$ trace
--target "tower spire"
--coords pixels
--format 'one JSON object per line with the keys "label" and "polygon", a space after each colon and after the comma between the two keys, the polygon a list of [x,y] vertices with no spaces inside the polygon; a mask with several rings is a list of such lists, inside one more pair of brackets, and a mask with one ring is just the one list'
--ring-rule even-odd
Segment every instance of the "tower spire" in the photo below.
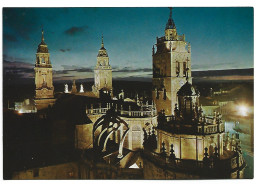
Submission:
{"label": "tower spire", "polygon": [[170,7],[169,6],[170,12],[168,22],[167,22],[165,30],[166,29],[176,29],[175,24],[172,17],[172,9],[174,8]]}
{"label": "tower spire", "polygon": [[42,27],[42,42],[44,42],[44,31]]}
{"label": "tower spire", "polygon": [[170,12],[169,18],[172,18],[172,9],[174,8],[170,7],[169,6]]}
{"label": "tower spire", "polygon": [[104,46],[103,37],[103,33],[102,35],[102,39],[101,48],[105,47]]}

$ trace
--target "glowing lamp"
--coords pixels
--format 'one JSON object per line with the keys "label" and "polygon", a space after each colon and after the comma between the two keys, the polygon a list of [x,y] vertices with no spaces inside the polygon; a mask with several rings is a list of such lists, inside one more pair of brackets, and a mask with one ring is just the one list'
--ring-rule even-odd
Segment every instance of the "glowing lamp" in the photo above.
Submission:
{"label": "glowing lamp", "polygon": [[246,106],[242,105],[241,105],[239,106],[238,107],[238,113],[242,116],[247,116],[248,112],[248,108]]}

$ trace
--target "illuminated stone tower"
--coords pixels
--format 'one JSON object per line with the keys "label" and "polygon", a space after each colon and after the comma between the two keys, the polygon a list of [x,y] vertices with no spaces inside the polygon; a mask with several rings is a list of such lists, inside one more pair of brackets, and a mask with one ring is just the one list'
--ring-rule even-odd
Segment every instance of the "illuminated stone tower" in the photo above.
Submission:
{"label": "illuminated stone tower", "polygon": [[180,88],[184,85],[187,79],[190,83],[192,82],[191,75],[191,48],[190,44],[185,41],[185,35],[178,35],[175,24],[172,18],[172,8],[170,8],[170,15],[167,23],[165,29],[165,36],[158,38],[157,36],[156,51],[153,45],[152,57],[153,59],[153,89],[152,93],[155,104],[158,112],[164,111],[166,115],[173,115],[175,106],[178,102],[177,97],[177,93]]}
{"label": "illuminated stone tower", "polygon": [[47,45],[44,41],[44,32],[42,29],[42,37],[41,42],[38,46],[37,52],[36,55],[36,61],[34,71],[35,69],[35,83],[36,87],[35,92],[35,101],[37,109],[38,110],[45,108],[46,108],[50,105],[53,105],[54,101],[55,101],[54,96],[54,90],[52,72],[52,66],[50,60],[50,54],[49,54]]}
{"label": "illuminated stone tower", "polygon": [[93,91],[98,97],[100,94],[100,92],[109,93],[111,96],[112,94],[112,69],[109,63],[109,58],[106,49],[104,48],[103,35],[102,38],[102,43],[97,56],[97,63],[94,72],[94,82]]}

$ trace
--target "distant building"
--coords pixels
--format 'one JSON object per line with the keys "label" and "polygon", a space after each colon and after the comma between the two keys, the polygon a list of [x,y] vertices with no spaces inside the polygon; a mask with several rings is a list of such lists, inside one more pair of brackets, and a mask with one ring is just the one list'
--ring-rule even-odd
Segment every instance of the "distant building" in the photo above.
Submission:
{"label": "distant building", "polygon": [[26,99],[22,102],[15,102],[15,106],[14,110],[20,113],[36,113],[37,111],[36,107],[33,100],[29,99]]}

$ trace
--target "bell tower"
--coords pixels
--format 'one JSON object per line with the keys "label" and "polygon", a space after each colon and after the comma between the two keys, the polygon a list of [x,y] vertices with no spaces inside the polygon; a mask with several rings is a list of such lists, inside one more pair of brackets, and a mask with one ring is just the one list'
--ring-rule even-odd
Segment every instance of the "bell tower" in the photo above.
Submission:
{"label": "bell tower", "polygon": [[109,94],[112,96],[112,69],[109,62],[109,58],[106,49],[104,48],[103,35],[102,36],[102,40],[101,47],[99,50],[97,57],[97,62],[96,66],[94,70],[94,84],[92,88],[93,89],[93,93],[97,96],[99,96],[101,91]]}
{"label": "bell tower", "polygon": [[41,42],[38,46],[36,56],[35,69],[34,67],[35,73],[35,87],[36,85],[35,94],[35,101],[37,109],[38,110],[45,108],[46,108],[50,105],[53,105],[54,101],[55,101],[54,96],[54,90],[52,72],[52,67],[50,59],[50,56],[47,45],[44,41],[44,32],[42,29],[42,35]]}
{"label": "bell tower", "polygon": [[172,8],[170,8],[170,15],[167,23],[165,29],[165,36],[158,38],[157,36],[156,51],[153,45],[152,57],[153,59],[153,88],[152,95],[158,112],[164,111],[166,115],[173,115],[174,113],[175,104],[178,104],[177,93],[180,88],[186,83],[186,78],[190,83],[192,82],[191,73],[191,49],[190,44],[185,41],[185,35],[178,35],[176,27],[172,17]]}

